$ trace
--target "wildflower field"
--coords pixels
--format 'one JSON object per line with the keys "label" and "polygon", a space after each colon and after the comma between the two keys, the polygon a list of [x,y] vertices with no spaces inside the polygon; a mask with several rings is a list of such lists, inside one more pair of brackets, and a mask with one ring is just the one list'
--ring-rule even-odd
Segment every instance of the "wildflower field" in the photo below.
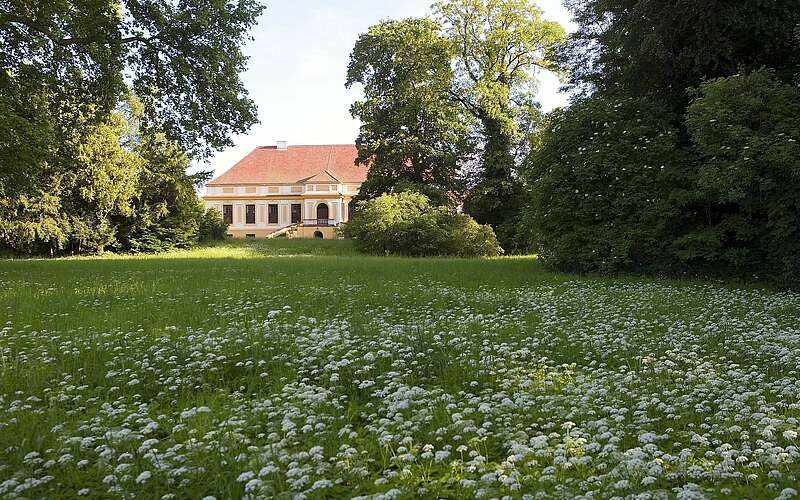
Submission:
{"label": "wildflower field", "polygon": [[14,261],[0,261],[0,498],[403,498],[426,497],[461,498],[611,498],[788,498],[795,496],[800,472],[800,294],[706,283],[633,278],[603,279],[549,273],[532,258],[462,260],[369,258],[353,255],[348,242],[276,242],[240,243],[158,256]]}

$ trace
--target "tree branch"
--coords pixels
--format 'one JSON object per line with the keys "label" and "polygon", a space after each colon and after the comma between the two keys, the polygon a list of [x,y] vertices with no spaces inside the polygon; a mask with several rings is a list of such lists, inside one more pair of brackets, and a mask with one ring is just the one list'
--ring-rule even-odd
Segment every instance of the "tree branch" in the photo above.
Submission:
{"label": "tree branch", "polygon": [[35,22],[7,12],[3,12],[0,18],[5,22],[21,25],[46,37],[54,43],[58,45],[65,45],[62,38],[55,37],[45,26]]}
{"label": "tree branch", "polygon": [[[54,44],[63,47],[67,47],[73,45],[84,45],[99,42],[108,42],[109,40],[97,36],[93,37],[66,37],[58,36],[50,29],[46,26],[31,20],[6,12],[0,13],[0,20],[10,23],[21,25],[44,36]],[[152,41],[157,39],[162,35],[162,31],[158,34],[148,37],[141,35],[133,35],[122,38],[118,41],[122,44],[135,43],[144,43],[152,46]]]}
{"label": "tree branch", "polygon": [[146,44],[151,45],[152,41],[160,37],[161,33],[150,37],[144,37],[140,35],[137,35],[125,37],[120,40],[120,43],[125,44],[135,42],[145,43]]}
{"label": "tree branch", "polygon": [[448,95],[460,103],[471,113],[477,118],[482,113],[482,109],[478,106],[468,100],[453,89],[448,89]]}

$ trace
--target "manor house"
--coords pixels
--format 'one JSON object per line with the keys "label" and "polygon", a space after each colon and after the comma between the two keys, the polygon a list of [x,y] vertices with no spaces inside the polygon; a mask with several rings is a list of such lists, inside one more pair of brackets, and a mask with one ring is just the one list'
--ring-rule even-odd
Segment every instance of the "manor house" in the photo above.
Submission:
{"label": "manor house", "polygon": [[367,174],[367,166],[354,164],[358,153],[354,145],[306,145],[290,146],[285,142],[278,142],[277,146],[258,147],[227,171],[207,184],[206,194],[203,198],[207,208],[216,208],[229,225],[228,234],[238,238],[260,238],[280,236],[299,238],[338,238],[337,226],[349,219],[349,202],[357,193]]}

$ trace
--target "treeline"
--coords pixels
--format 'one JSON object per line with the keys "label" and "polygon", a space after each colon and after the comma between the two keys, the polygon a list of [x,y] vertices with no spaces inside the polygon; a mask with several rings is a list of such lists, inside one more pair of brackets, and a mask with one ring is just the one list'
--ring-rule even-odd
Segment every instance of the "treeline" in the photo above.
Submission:
{"label": "treeline", "polygon": [[527,197],[517,168],[527,149],[527,137],[541,115],[535,95],[537,69],[555,69],[555,55],[565,40],[565,30],[557,23],[543,19],[541,11],[526,0],[446,0],[433,4],[433,18],[386,21],[372,27],[358,39],[352,52],[347,73],[347,86],[360,85],[364,91],[364,99],[354,104],[350,112],[363,123],[356,143],[361,161],[370,163],[370,171],[359,195],[362,200],[383,194],[407,190],[419,191],[437,204],[454,208],[460,206],[479,223],[492,225],[506,252],[523,251],[526,245],[518,237],[519,218]]}
{"label": "treeline", "polygon": [[[138,108],[114,111],[102,117],[80,115],[78,106],[70,109],[68,116],[53,114],[46,97],[27,92],[17,97],[29,106],[15,109],[4,94],[4,118],[16,119],[15,127],[7,129],[6,140],[16,146],[14,153],[34,146],[32,154],[22,161],[18,155],[7,160],[20,168],[5,171],[0,208],[0,244],[18,254],[44,255],[98,253],[106,250],[140,252],[152,252],[189,247],[201,241],[224,237],[226,228],[217,212],[205,211],[195,189],[208,179],[206,174],[187,175],[190,158],[162,133],[138,127]],[[40,122],[34,125],[22,113]]]}
{"label": "treeline", "polygon": [[561,65],[570,71],[569,87],[579,96],[569,108],[547,115],[532,139],[534,146],[522,170],[532,195],[526,218],[534,248],[546,262],[558,268],[581,271],[616,271],[635,270],[764,278],[786,282],[800,281],[800,4],[797,0],[775,0],[768,2],[736,2],[687,0],[644,2],[582,0],[569,2],[579,26],[561,53]]}
{"label": "treeline", "polygon": [[83,0],[42,2],[21,0],[0,8],[0,229],[0,249],[20,254],[50,255],[101,252],[106,250],[148,252],[191,246],[203,239],[223,237],[226,229],[218,213],[204,211],[195,189],[208,179],[208,173],[186,174],[192,159],[202,159],[230,144],[230,134],[245,131],[256,121],[255,108],[238,79],[246,61],[240,49],[262,8],[256,2],[245,0],[236,3],[196,2],[191,5],[133,0]]}
{"label": "treeline", "polygon": [[[506,252],[535,252],[553,268],[584,272],[636,271],[752,277],[794,282],[800,278],[800,38],[800,3],[796,0],[774,0],[769,2],[582,0],[566,1],[578,29],[567,37],[557,24],[542,20],[540,11],[527,0],[446,0],[434,5],[434,18],[381,22],[359,38],[351,56],[348,84],[362,83],[366,96],[350,110],[364,123],[357,143],[363,159],[373,158],[377,168],[370,171],[363,197],[407,190],[419,191],[444,206],[459,206],[481,223],[491,224]],[[543,68],[560,72],[573,96],[570,106],[543,115],[535,98],[536,71]]]}

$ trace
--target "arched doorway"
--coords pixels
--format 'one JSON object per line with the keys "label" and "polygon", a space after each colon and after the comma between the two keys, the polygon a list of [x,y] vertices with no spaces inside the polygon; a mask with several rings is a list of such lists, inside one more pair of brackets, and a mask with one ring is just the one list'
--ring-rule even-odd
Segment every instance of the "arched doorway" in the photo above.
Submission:
{"label": "arched doorway", "polygon": [[323,233],[320,231],[318,230],[314,232],[314,238],[317,239],[323,239],[324,237]]}
{"label": "arched doorway", "polygon": [[329,206],[325,203],[320,203],[317,207],[316,212],[316,216],[318,225],[322,225],[325,226],[329,225]]}

